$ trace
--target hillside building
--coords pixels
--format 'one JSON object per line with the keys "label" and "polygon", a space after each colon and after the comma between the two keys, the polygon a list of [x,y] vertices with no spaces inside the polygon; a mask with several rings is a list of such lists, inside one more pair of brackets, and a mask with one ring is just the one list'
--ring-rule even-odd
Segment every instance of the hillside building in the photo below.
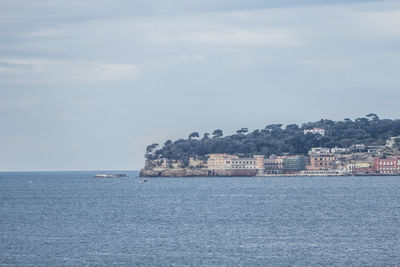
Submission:
{"label": "hillside building", "polygon": [[325,136],[325,130],[321,128],[313,128],[311,129],[305,129],[304,132],[305,136],[308,133],[314,134],[318,134],[322,136]]}

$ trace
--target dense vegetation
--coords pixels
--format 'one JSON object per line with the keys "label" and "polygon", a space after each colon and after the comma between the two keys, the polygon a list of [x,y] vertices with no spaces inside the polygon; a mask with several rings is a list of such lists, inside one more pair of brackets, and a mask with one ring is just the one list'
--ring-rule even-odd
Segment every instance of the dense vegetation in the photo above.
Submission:
{"label": "dense vegetation", "polygon": [[[149,159],[165,158],[179,160],[187,163],[189,157],[205,158],[208,153],[222,153],[241,154],[244,156],[249,156],[255,154],[269,155],[273,154],[280,155],[284,153],[295,154],[306,154],[313,147],[349,147],[356,144],[375,145],[384,145],[386,141],[389,137],[400,135],[400,120],[381,119],[375,114],[370,113],[363,118],[358,118],[354,120],[348,119],[341,121],[335,121],[323,119],[319,121],[306,123],[300,126],[293,124],[287,125],[284,129],[282,124],[276,124],[268,125],[263,129],[249,132],[247,128],[242,128],[233,135],[223,137],[223,131],[217,128],[212,134],[205,133],[201,139],[198,132],[194,132],[189,135],[188,139],[180,139],[175,141],[167,140],[161,148],[158,144],[153,144],[147,147],[146,152],[146,158]],[[308,133],[305,136],[303,130],[315,127],[325,129],[325,136]]]}

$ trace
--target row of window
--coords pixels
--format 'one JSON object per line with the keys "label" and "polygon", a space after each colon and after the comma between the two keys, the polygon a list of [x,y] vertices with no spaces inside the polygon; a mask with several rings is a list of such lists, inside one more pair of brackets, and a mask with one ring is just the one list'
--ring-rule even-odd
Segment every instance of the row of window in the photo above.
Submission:
{"label": "row of window", "polygon": [[383,170],[400,170],[400,166],[398,167],[381,167],[378,169]]}
{"label": "row of window", "polygon": [[[380,161],[379,165],[396,165],[396,161],[392,161],[388,162],[384,161]],[[400,161],[397,161],[397,165],[400,165]]]}
{"label": "row of window", "polygon": [[333,158],[328,158],[324,157],[326,158],[314,158],[315,161],[319,161],[317,160],[322,161],[332,161],[335,159]]}
{"label": "row of window", "polygon": [[324,162],[326,163],[320,162],[319,164],[317,163],[314,164],[314,166],[330,166],[334,164],[330,163]]}

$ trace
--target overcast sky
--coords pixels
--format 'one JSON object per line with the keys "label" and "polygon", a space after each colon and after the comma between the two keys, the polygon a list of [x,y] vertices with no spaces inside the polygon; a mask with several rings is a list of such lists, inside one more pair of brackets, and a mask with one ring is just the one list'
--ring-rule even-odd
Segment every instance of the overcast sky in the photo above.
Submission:
{"label": "overcast sky", "polygon": [[200,1],[180,0],[70,0],[66,1],[46,0],[0,0],[0,171],[15,170],[81,170],[140,169],[144,163],[144,152],[146,145],[187,136],[192,131],[203,133],[219,128],[230,134],[239,128],[260,129],[271,123],[299,123],[317,120],[322,118],[337,119],[361,117],[371,112],[386,118],[400,118],[400,1],[302,0],[204,0]]}

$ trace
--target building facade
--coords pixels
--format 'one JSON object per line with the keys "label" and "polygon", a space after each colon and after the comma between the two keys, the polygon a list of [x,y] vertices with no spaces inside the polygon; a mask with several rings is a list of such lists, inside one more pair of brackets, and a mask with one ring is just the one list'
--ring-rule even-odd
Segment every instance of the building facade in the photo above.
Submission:
{"label": "building facade", "polygon": [[239,158],[235,159],[232,159],[231,162],[231,168],[234,169],[256,169],[257,165],[256,164],[256,159],[252,158]]}
{"label": "building facade", "polygon": [[306,135],[307,133],[316,134],[321,134],[319,135],[324,136],[325,134],[325,130],[321,128],[311,128],[313,129],[308,129],[304,130],[304,134]]}
{"label": "building facade", "polygon": [[264,163],[265,169],[265,173],[268,174],[283,174],[284,172],[284,157],[280,156],[271,155],[268,159],[265,159]]}
{"label": "building facade", "polygon": [[293,173],[301,171],[306,169],[306,158],[303,156],[300,155],[296,156],[290,156],[286,157],[283,159],[284,167],[284,172],[287,173]]}
{"label": "building facade", "polygon": [[307,169],[314,170],[323,170],[334,169],[335,165],[336,158],[334,154],[330,153],[321,153],[313,154],[313,152],[310,156],[310,163],[307,167]]}
{"label": "building facade", "polygon": [[389,158],[383,159],[379,158],[375,158],[374,163],[374,167],[376,172],[382,174],[400,174],[400,159],[398,158]]}
{"label": "building facade", "polygon": [[371,174],[375,173],[374,164],[375,163],[367,162],[357,162],[354,164],[354,168],[353,173],[360,174]]}
{"label": "building facade", "polygon": [[207,167],[209,171],[209,175],[214,176],[254,176],[258,174],[263,174],[264,156],[260,155],[256,155],[251,158],[240,158],[236,155],[222,154],[210,154],[207,163]]}
{"label": "building facade", "polygon": [[232,169],[232,160],[238,159],[238,156],[226,154],[227,153],[217,153],[215,154],[210,154],[208,159],[207,162],[207,168],[211,170],[221,170]]}
{"label": "building facade", "polygon": [[394,148],[395,145],[397,140],[399,140],[400,142],[400,136],[395,136],[397,137],[390,137],[386,142],[386,147],[390,148]]}

